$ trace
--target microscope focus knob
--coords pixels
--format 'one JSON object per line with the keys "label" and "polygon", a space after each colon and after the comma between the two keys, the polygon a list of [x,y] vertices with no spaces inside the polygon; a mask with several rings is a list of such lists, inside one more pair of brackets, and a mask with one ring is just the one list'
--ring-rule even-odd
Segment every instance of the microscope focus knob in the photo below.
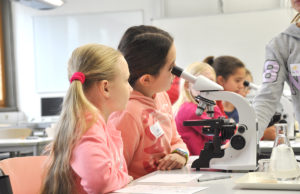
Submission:
{"label": "microscope focus knob", "polygon": [[236,135],[232,137],[230,143],[233,148],[237,150],[240,150],[244,148],[246,143],[246,141],[244,137],[240,135]]}
{"label": "microscope focus knob", "polygon": [[247,129],[248,128],[244,125],[239,125],[238,128],[238,132],[240,133],[244,133]]}

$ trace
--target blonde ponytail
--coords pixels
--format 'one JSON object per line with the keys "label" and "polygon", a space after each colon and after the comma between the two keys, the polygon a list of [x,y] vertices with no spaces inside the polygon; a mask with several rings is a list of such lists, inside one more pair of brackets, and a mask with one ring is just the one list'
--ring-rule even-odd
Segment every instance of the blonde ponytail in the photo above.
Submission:
{"label": "blonde ponytail", "polygon": [[95,44],[88,44],[74,50],[68,64],[68,68],[69,80],[75,72],[82,72],[85,76],[85,82],[82,84],[79,80],[75,80],[71,83],[64,99],[60,116],[56,129],[57,133],[51,146],[49,167],[41,191],[42,194],[58,194],[62,193],[67,194],[75,193],[76,187],[73,176],[73,172],[70,163],[72,152],[81,137],[91,125],[93,125],[97,118],[98,110],[85,96],[85,91],[95,82],[103,80],[111,80],[115,77],[116,73],[115,65],[121,57],[121,53],[112,48],[103,45]]}

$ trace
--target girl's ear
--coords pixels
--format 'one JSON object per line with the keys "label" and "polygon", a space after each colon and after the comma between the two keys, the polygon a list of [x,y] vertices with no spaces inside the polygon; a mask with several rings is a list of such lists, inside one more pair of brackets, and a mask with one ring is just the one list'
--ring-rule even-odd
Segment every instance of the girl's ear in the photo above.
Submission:
{"label": "girl's ear", "polygon": [[216,82],[220,85],[222,85],[223,86],[225,82],[224,78],[221,76],[217,76]]}
{"label": "girl's ear", "polygon": [[138,79],[138,80],[140,83],[141,84],[144,86],[148,86],[151,85],[153,78],[153,76],[149,74],[145,74]]}
{"label": "girl's ear", "polygon": [[110,96],[109,82],[106,80],[101,80],[103,81],[99,81],[98,84],[98,89],[101,95],[107,98]]}

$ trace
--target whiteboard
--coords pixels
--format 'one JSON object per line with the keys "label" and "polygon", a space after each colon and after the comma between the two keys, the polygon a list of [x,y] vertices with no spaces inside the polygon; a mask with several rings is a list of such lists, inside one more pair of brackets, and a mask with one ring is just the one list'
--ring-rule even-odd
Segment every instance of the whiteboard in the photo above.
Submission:
{"label": "whiteboard", "polygon": [[33,21],[35,64],[35,71],[36,89],[38,93],[65,92],[69,86],[69,82],[67,76],[67,64],[73,50],[79,46],[90,43],[98,43],[117,48],[119,42],[126,29],[134,25],[139,25],[143,24],[143,10],[137,11],[100,13],[73,15],[49,16],[34,16]]}
{"label": "whiteboard", "polygon": [[285,9],[281,10],[276,10],[253,12],[230,14],[222,14],[198,17],[162,19],[153,20],[152,24],[169,32],[174,38],[175,45],[177,49],[177,57],[176,64],[184,68],[190,64],[197,61],[202,61],[205,57],[210,56],[231,55],[237,57],[243,61],[248,69],[251,71],[254,78],[255,83],[260,84],[262,77],[263,63],[264,65],[265,48],[266,44],[275,36],[287,28],[290,22],[290,14],[292,13]]}

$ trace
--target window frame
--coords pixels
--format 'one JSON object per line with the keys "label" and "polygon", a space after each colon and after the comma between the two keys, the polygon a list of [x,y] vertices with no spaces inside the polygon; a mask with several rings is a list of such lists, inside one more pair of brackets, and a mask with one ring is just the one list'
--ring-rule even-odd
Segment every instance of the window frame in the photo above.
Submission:
{"label": "window frame", "polygon": [[17,101],[16,80],[14,51],[13,30],[13,23],[12,16],[11,1],[4,0],[0,0],[0,19],[1,25],[0,32],[1,30],[0,37],[0,48],[1,56],[0,61],[1,59],[2,77],[4,93],[4,100],[2,104],[0,104],[0,112],[7,112],[18,111]]}
{"label": "window frame", "polygon": [[[5,70],[4,65],[5,67],[4,54],[4,46],[3,39],[4,41],[3,29],[2,14],[0,14],[0,67],[1,77],[2,99],[0,97],[0,107],[5,107],[6,103],[6,95],[5,78],[5,73],[4,75]],[[2,11],[2,2],[1,0],[0,7]]]}

